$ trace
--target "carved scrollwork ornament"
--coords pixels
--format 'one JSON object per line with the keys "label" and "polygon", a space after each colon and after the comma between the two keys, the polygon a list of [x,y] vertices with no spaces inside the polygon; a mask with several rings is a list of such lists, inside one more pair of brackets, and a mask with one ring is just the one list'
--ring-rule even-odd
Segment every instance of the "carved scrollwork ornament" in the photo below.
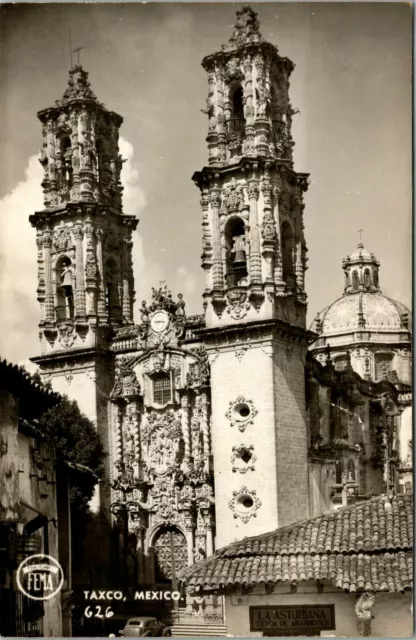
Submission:
{"label": "carved scrollwork ornament", "polygon": [[52,239],[48,232],[48,234],[43,235],[43,244],[44,248],[49,248],[49,250],[52,246]]}
{"label": "carved scrollwork ornament", "polygon": [[250,470],[254,470],[255,468],[256,455],[254,453],[254,446],[241,444],[240,446],[233,446],[232,450],[233,452],[231,457],[232,469],[233,472],[245,473]]}
{"label": "carved scrollwork ornament", "polygon": [[58,339],[62,346],[66,348],[73,346],[76,338],[76,333],[74,327],[72,323],[64,323],[59,325],[58,330]]}
{"label": "carved scrollwork ornament", "polygon": [[234,518],[238,518],[242,520],[242,522],[247,523],[251,517],[256,517],[258,509],[261,507],[262,503],[256,494],[256,490],[249,490],[246,486],[242,486],[239,490],[233,491],[233,497],[229,502],[229,509],[233,512]]}
{"label": "carved scrollwork ornament", "polygon": [[79,225],[78,225],[73,228],[73,235],[75,240],[82,240],[83,238],[83,230],[81,226]]}
{"label": "carved scrollwork ornament", "polygon": [[273,242],[276,238],[276,233],[275,222],[272,214],[270,211],[266,210],[264,214],[261,229],[263,241],[269,242]]}
{"label": "carved scrollwork ornament", "polygon": [[230,422],[231,427],[237,426],[242,433],[249,426],[254,424],[254,420],[258,412],[252,400],[247,399],[243,396],[238,396],[236,400],[229,402],[229,407],[225,415]]}
{"label": "carved scrollwork ornament", "polygon": [[207,211],[208,209],[209,204],[210,200],[209,196],[207,193],[203,193],[201,197],[200,202],[201,207],[203,211]]}
{"label": "carved scrollwork ornament", "polygon": [[247,190],[248,196],[250,200],[254,199],[257,200],[259,193],[259,187],[258,187],[257,183],[252,182],[248,184]]}
{"label": "carved scrollwork ornament", "polygon": [[247,300],[247,293],[245,290],[235,289],[227,292],[226,296],[227,298],[227,305],[226,310],[229,315],[234,319],[242,319],[246,315],[250,308],[250,305]]}
{"label": "carved scrollwork ornament", "polygon": [[59,229],[57,229],[55,233],[53,242],[56,250],[59,251],[65,251],[69,249],[71,245],[71,240],[70,235],[68,229],[66,227]]}
{"label": "carved scrollwork ornament", "polygon": [[221,199],[219,190],[212,190],[210,193],[210,202],[212,207],[215,207],[219,208],[221,204]]}

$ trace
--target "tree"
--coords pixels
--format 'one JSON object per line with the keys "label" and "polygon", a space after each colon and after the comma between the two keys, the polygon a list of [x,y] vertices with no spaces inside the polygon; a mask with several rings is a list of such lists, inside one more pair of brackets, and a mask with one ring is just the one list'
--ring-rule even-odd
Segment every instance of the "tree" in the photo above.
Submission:
{"label": "tree", "polygon": [[76,464],[83,465],[94,473],[82,472],[73,474],[72,484],[70,494],[72,511],[89,512],[88,504],[93,495],[95,485],[102,476],[103,468],[104,450],[95,426],[80,410],[76,401],[70,400],[67,396],[63,396],[59,404],[45,412],[39,420],[39,425],[54,443],[58,456]]}

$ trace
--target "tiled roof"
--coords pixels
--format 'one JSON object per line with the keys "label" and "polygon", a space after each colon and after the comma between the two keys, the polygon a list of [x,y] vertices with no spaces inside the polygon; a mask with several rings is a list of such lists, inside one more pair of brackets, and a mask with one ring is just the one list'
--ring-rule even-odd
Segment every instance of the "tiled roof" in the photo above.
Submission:
{"label": "tiled roof", "polygon": [[38,417],[48,409],[57,405],[62,400],[61,396],[37,381],[22,367],[12,364],[0,358],[0,387],[8,390],[17,398],[19,398],[19,417],[23,417],[30,421]]}
{"label": "tiled roof", "polygon": [[342,508],[334,512],[264,534],[233,543],[219,550],[210,558],[191,567],[184,573],[183,581],[195,591],[226,590],[235,587],[248,587],[260,584],[273,584],[281,582],[295,583],[306,580],[328,580],[335,586],[348,591],[372,590],[377,591],[401,591],[411,588],[413,571],[412,557],[413,511],[413,495],[399,495],[388,499],[383,496],[358,504]]}

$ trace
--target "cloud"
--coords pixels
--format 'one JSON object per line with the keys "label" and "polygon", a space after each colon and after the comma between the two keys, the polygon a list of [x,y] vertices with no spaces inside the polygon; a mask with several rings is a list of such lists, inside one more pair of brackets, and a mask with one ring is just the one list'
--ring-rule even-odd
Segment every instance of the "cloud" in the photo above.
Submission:
{"label": "cloud", "polygon": [[[29,223],[29,215],[43,208],[43,197],[41,184],[43,177],[43,171],[38,161],[38,155],[29,158],[24,177],[12,190],[0,200],[0,304],[2,311],[0,315],[0,356],[13,362],[24,363],[28,367],[28,358],[39,354],[40,348],[38,337],[39,307],[36,296],[37,282],[37,262],[36,233]],[[145,192],[140,185],[139,174],[134,162],[134,150],[132,144],[120,137],[119,145],[122,156],[126,159],[122,173],[124,211],[129,214],[140,215],[146,204]],[[146,260],[141,237],[136,230],[134,241],[134,273],[141,291],[146,284],[147,289],[156,282],[164,278],[164,272],[157,264]]]}
{"label": "cloud", "polygon": [[139,182],[139,172],[134,161],[134,149],[132,144],[122,137],[119,137],[119,149],[122,156],[126,161],[123,165],[123,169],[121,173],[121,178],[124,189],[123,196],[123,210],[126,214],[139,216],[146,205],[146,196],[144,191]]}
{"label": "cloud", "polygon": [[176,271],[176,277],[175,282],[177,290],[182,293],[186,296],[193,296],[197,291],[198,282],[196,276],[192,273],[184,266],[179,266]]}
{"label": "cloud", "polygon": [[36,235],[28,220],[29,215],[43,206],[42,184],[43,172],[36,156],[31,156],[25,171],[25,178],[14,187],[12,191],[0,200],[0,306],[2,310],[0,317],[0,355],[16,363],[25,359],[39,352],[38,331],[39,309],[36,297],[37,281],[37,250],[35,241]]}

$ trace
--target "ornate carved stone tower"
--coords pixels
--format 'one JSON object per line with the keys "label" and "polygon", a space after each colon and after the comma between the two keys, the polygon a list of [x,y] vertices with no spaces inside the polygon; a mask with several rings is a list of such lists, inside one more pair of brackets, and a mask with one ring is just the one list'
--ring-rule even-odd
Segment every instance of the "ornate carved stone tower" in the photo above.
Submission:
{"label": "ornate carved stone tower", "polygon": [[112,358],[108,345],[115,328],[133,321],[134,286],[131,260],[132,234],[138,222],[133,216],[123,214],[120,175],[123,160],[119,154],[118,136],[122,118],[102,105],[91,90],[88,75],[79,64],[70,70],[68,86],[62,98],[53,107],[39,111],[38,116],[42,123],[43,141],[40,161],[44,169],[43,187],[45,208],[30,217],[30,221],[37,231],[38,263],[38,298],[41,310],[40,328],[41,356],[33,359],[40,367],[44,378],[50,378],[55,389],[77,400],[81,408],[99,427],[105,442],[107,438],[107,400],[112,384]]}
{"label": "ornate carved stone tower", "polygon": [[305,328],[307,303],[304,282],[307,250],[303,230],[303,194],[307,188],[307,175],[295,172],[293,167],[291,125],[294,112],[289,99],[289,78],[294,66],[291,61],[280,56],[276,47],[263,41],[255,13],[246,5],[237,15],[235,30],[228,44],[201,62],[208,74],[209,92],[207,101],[209,165],[192,177],[200,189],[203,215],[203,244],[202,265],[206,273],[204,304],[206,311],[206,329],[203,333],[212,364],[213,449],[216,474],[216,515],[218,526],[218,546],[244,534],[259,533],[308,515],[307,452],[304,387],[304,361],[309,335]]}

